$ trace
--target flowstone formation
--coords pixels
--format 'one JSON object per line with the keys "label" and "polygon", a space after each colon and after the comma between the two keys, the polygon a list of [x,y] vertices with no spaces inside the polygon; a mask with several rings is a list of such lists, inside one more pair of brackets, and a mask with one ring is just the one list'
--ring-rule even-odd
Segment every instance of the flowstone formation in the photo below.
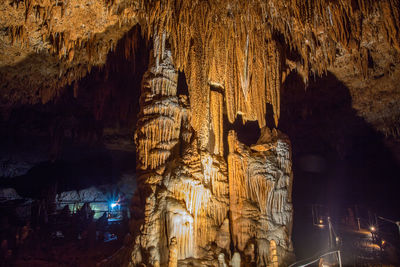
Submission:
{"label": "flowstone formation", "polygon": [[[292,209],[290,196],[291,176],[290,144],[286,137],[275,130],[271,131],[265,127],[259,141],[253,147],[249,148],[239,142],[233,130],[226,136],[223,128],[224,106],[224,90],[216,83],[209,85],[208,95],[204,96],[208,101],[202,114],[202,128],[196,131],[193,126],[193,116],[187,96],[177,94],[178,72],[175,67],[167,34],[154,34],[149,67],[142,81],[141,109],[135,136],[138,157],[139,193],[141,201],[137,201],[135,210],[140,210],[139,206],[144,204],[144,215],[132,223],[138,229],[131,258],[131,265],[168,266],[240,266],[241,262],[261,266],[274,266],[287,263],[292,255],[290,236]],[[229,143],[228,161],[224,155],[224,144]]]}
{"label": "flowstone formation", "polygon": [[[164,35],[154,39],[154,52],[151,56],[149,71],[145,74],[142,85],[141,110],[136,139],[139,160],[138,167],[142,192],[145,197],[145,208],[144,221],[133,254],[133,263],[145,262],[155,266],[165,265],[176,266],[178,261],[190,261],[194,259],[209,261],[218,257],[217,251],[229,250],[229,226],[227,217],[229,204],[227,169],[226,163],[220,153],[213,154],[208,151],[202,151],[197,148],[198,140],[189,123],[190,114],[185,96],[177,96],[177,82],[178,74],[173,65],[170,51]],[[218,142],[218,147],[215,151],[222,151]]]}
{"label": "flowstone formation", "polygon": [[262,133],[257,143],[249,148],[239,142],[234,131],[230,131],[228,136],[229,150],[228,160],[231,224],[233,244],[239,251],[243,251],[248,262],[256,262],[258,266],[278,265],[286,260],[290,260],[291,244],[290,236],[291,232],[292,216],[291,192],[292,180],[290,142],[286,136],[274,129],[271,131],[267,128],[263,128]]}

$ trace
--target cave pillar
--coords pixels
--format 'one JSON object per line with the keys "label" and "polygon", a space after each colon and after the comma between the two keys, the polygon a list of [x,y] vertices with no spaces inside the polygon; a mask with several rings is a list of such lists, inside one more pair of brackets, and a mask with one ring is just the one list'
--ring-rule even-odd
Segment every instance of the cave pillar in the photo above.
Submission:
{"label": "cave pillar", "polygon": [[[222,93],[216,92],[211,95],[214,111],[204,110],[205,114],[213,114],[219,121],[207,122],[207,129],[215,128],[215,133],[203,135],[193,130],[190,121],[190,111],[187,96],[181,95],[177,96],[177,81],[178,73],[174,66],[166,35],[155,35],[153,49],[150,58],[149,68],[143,78],[140,105],[141,105],[135,138],[137,153],[138,187],[144,209],[142,221],[137,220],[140,227],[132,255],[133,264],[148,263],[152,265],[168,266],[187,264],[196,259],[213,258],[217,265],[218,255],[229,250],[230,239],[229,234],[228,206],[229,202],[228,193],[227,166],[222,154]],[[213,141],[204,146],[204,137],[213,135]]]}
{"label": "cave pillar", "polygon": [[[132,253],[132,263],[137,265],[145,263],[154,266],[180,266],[195,265],[206,260],[209,266],[223,266],[225,255],[229,258],[232,265],[239,266],[243,263],[255,263],[259,266],[274,266],[285,262],[291,253],[290,229],[292,217],[291,190],[291,162],[290,143],[287,137],[275,129],[263,128],[258,142],[250,148],[239,141],[234,131],[230,131],[226,140],[224,140],[223,127],[224,88],[210,86],[205,90],[207,102],[200,117],[193,119],[192,114],[193,103],[184,95],[177,95],[178,72],[175,67],[166,34],[155,34],[153,40],[153,46],[148,70],[143,77],[140,102],[141,107],[135,135],[137,154],[138,185],[143,214],[136,219],[139,228]],[[223,156],[224,141],[228,141],[229,151],[227,161]]]}
{"label": "cave pillar", "polygon": [[[228,135],[229,153],[228,157],[229,187],[232,237],[234,248],[246,254],[254,245],[257,252],[257,266],[273,266],[287,262],[292,255],[292,245],[290,241],[292,217],[292,205],[290,196],[292,183],[291,157],[290,143],[287,137],[275,129],[271,130],[266,127],[261,130],[261,135],[257,143],[249,147],[239,142],[235,131],[230,131]],[[250,261],[252,253],[248,253]]]}
{"label": "cave pillar", "polygon": [[217,155],[223,156],[223,109],[224,105],[223,100],[223,93],[216,90],[211,90],[210,93],[211,94],[210,101],[211,126],[211,136],[209,137],[211,145],[211,152]]}
{"label": "cave pillar", "polygon": [[[182,118],[186,115],[182,102],[176,94],[177,88],[178,73],[173,66],[171,52],[167,46],[165,34],[160,36],[155,34],[154,41],[154,48],[150,56],[149,67],[143,78],[141,87],[140,110],[135,137],[137,152],[138,185],[141,202],[144,207],[143,221],[135,248],[133,262],[138,263],[143,260],[147,261],[153,265],[159,265],[163,258],[168,257],[168,251],[160,250],[167,242],[166,237],[161,234],[165,226],[162,222],[163,215],[159,206],[165,204],[158,195],[169,159],[180,138]],[[146,249],[147,260],[140,253],[141,249]]]}

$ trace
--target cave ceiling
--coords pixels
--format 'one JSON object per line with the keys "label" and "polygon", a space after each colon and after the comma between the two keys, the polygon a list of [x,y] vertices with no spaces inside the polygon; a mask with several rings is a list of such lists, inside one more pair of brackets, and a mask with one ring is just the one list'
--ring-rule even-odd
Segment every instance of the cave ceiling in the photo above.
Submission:
{"label": "cave ceiling", "polygon": [[[196,1],[101,0],[82,1],[78,0],[4,0],[0,4],[0,103],[3,113],[16,106],[24,104],[46,103],[57,98],[65,87],[85,77],[93,67],[105,66],[108,54],[114,52],[119,40],[136,25],[140,25],[144,38],[168,38],[177,70],[185,72],[189,88],[190,103],[193,115],[191,125],[201,133],[202,125],[207,119],[198,119],[208,100],[210,85],[224,91],[227,117],[232,123],[239,113],[244,120],[258,121],[260,127],[265,126],[266,102],[271,104],[276,126],[279,120],[281,86],[290,72],[297,72],[305,83],[317,76],[330,72],[349,88],[353,107],[359,115],[383,134],[398,139],[400,128],[400,22],[400,4],[398,0],[384,0],[380,1],[354,0],[335,1],[325,0],[302,1],[298,0],[241,1],[237,0]],[[125,45],[126,57],[135,56],[135,38]]]}

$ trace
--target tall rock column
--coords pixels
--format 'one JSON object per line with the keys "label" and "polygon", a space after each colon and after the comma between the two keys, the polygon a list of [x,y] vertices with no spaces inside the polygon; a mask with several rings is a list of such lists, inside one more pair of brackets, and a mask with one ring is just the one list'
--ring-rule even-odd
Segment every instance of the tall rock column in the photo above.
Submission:
{"label": "tall rock column", "polygon": [[154,50],[151,56],[149,69],[144,76],[142,84],[141,107],[135,139],[137,147],[137,168],[139,176],[138,184],[140,197],[145,211],[142,219],[137,225],[141,225],[132,255],[132,263],[136,265],[144,263],[154,266],[181,266],[197,264],[211,266],[218,264],[218,256],[222,253],[229,255],[230,236],[228,215],[229,203],[228,178],[227,165],[222,154],[222,93],[214,92],[212,97],[215,110],[204,112],[213,114],[218,121],[213,122],[214,127],[212,147],[204,148],[201,143],[200,134],[194,131],[190,124],[190,111],[186,96],[176,96],[177,88],[177,72],[174,67],[169,47],[165,37],[157,35],[154,39]]}
{"label": "tall rock column", "polygon": [[272,132],[268,127],[262,129],[261,135],[257,143],[250,148],[239,142],[234,131],[230,131],[228,136],[229,150],[228,161],[230,202],[232,238],[235,248],[246,257],[245,262],[256,261],[257,266],[273,266],[287,262],[292,254],[292,245],[290,240],[292,220],[291,187],[292,179],[290,142],[286,136],[273,128]]}
{"label": "tall rock column", "polygon": [[[190,86],[199,86],[195,91],[206,101],[200,116],[192,119],[192,109],[199,106],[189,102],[196,101],[192,91],[190,100],[184,95],[177,96],[178,73],[174,65],[166,34],[155,34],[153,38],[153,49],[148,70],[143,77],[140,101],[141,109],[136,134],[139,207],[133,224],[138,226],[131,262],[138,267],[143,264],[152,266],[224,266],[226,257],[232,266],[256,264],[257,266],[275,266],[287,263],[292,251],[290,236],[292,223],[291,181],[292,178],[290,144],[288,138],[277,130],[264,127],[258,142],[250,148],[240,143],[234,131],[230,131],[227,140],[223,130],[224,105],[227,98],[224,86],[215,82],[206,83],[202,79]],[[224,157],[224,141],[229,145],[228,163]],[[208,85],[207,90],[196,91],[198,89]],[[142,216],[137,215],[144,210]]]}
{"label": "tall rock column", "polygon": [[185,107],[186,98],[176,96],[178,75],[173,65],[171,52],[168,48],[165,35],[154,35],[154,48],[150,56],[149,68],[143,77],[140,102],[141,108],[135,138],[137,150],[137,158],[138,184],[141,204],[145,209],[143,216],[143,221],[139,221],[137,225],[141,224],[140,233],[137,238],[133,255],[133,262],[137,263],[143,260],[157,267],[168,252],[161,249],[169,244],[171,240],[166,240],[163,230],[162,211],[159,207],[165,204],[160,200],[158,193],[163,187],[162,183],[172,154],[179,150],[180,141],[188,140],[190,137],[187,132],[181,130],[181,126],[187,118],[188,113]]}

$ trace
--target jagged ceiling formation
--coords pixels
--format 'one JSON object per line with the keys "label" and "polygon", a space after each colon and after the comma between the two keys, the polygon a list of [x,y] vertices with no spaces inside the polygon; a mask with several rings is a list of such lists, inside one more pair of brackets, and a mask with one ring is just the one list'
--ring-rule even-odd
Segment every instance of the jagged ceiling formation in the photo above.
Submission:
{"label": "jagged ceiling formation", "polygon": [[[85,3],[75,0],[7,0],[0,4],[1,23],[0,40],[0,74],[2,107],[22,103],[46,102],[57,96],[61,88],[86,75],[92,67],[105,64],[107,53],[115,47],[118,40],[136,23],[140,23],[145,34],[150,38],[155,33],[166,32],[172,46],[173,56],[178,69],[185,71],[190,91],[193,127],[199,131],[208,118],[199,115],[208,103],[210,85],[225,92],[228,120],[233,122],[239,113],[244,120],[258,120],[260,127],[265,125],[266,101],[272,105],[276,125],[280,114],[280,88],[288,73],[294,69],[303,76],[305,83],[312,73],[319,75],[330,70],[348,85],[354,96],[354,106],[365,118],[389,135],[398,135],[398,112],[390,119],[385,108],[370,102],[370,91],[389,96],[387,102],[400,96],[396,88],[363,89],[378,79],[377,88],[383,81],[389,85],[399,80],[399,68],[400,34],[399,29],[400,13],[398,0],[367,1],[361,0],[332,1],[328,0],[254,1],[225,0],[215,1],[172,1],[96,0]],[[127,51],[134,51],[134,40],[126,46]],[[390,110],[399,108],[395,100]],[[373,114],[372,109],[380,114]]]}
{"label": "jagged ceiling formation", "polygon": [[[297,67],[299,72],[307,79],[310,71],[320,75],[335,61],[337,47],[342,46],[354,56],[354,63],[363,74],[367,77],[368,55],[368,48],[362,45],[364,20],[374,15],[374,12],[381,12],[382,22],[376,26],[390,44],[400,50],[398,24],[399,18],[398,1],[345,1],[335,4],[331,1],[157,1],[144,1],[146,23],[149,33],[156,31],[163,33],[164,29],[170,34],[177,66],[187,72],[189,88],[192,88],[191,96],[195,96],[192,106],[195,118],[199,118],[206,102],[208,83],[216,84],[225,89],[229,122],[234,122],[236,114],[243,114],[244,120],[258,120],[261,127],[265,125],[265,101],[272,103],[276,125],[280,112],[279,101],[280,84],[285,78],[283,73],[291,66],[286,64],[287,52],[293,51],[301,56]],[[200,122],[193,122],[194,127],[198,129]]]}
{"label": "jagged ceiling formation", "polygon": [[[8,105],[25,103],[32,104],[39,102],[45,103],[57,97],[64,86],[84,77],[93,66],[100,66],[105,64],[108,52],[114,50],[119,39],[138,22],[133,1],[107,1],[100,0],[84,2],[77,0],[60,1],[46,0],[29,0],[25,1],[17,0],[7,1],[0,3],[1,24],[0,39],[0,69],[1,97],[3,105]],[[111,5],[115,2],[119,5]]]}

